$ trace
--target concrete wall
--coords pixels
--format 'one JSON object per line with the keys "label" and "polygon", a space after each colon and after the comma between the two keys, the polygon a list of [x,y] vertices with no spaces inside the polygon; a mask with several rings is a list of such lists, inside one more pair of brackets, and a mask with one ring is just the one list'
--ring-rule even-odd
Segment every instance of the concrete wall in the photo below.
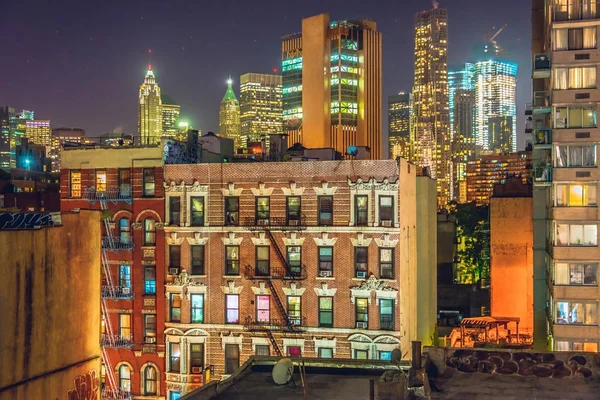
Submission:
{"label": "concrete wall", "polygon": [[533,244],[533,197],[507,198],[492,197],[490,203],[490,247],[491,269],[491,316],[516,317],[520,318],[519,328],[524,331],[533,329],[533,256],[532,252]]}
{"label": "concrete wall", "polygon": [[44,228],[36,230],[0,231],[0,305],[0,399],[16,399],[95,398],[91,397],[76,397],[69,392],[87,393],[91,390],[99,397],[100,349],[100,212],[82,211],[78,213],[62,213],[62,226]]}

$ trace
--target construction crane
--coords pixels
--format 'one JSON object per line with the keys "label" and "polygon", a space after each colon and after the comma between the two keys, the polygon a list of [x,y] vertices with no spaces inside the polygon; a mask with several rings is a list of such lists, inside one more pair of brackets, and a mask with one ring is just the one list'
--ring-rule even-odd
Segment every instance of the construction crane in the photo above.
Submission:
{"label": "construction crane", "polygon": [[494,50],[495,54],[499,54],[504,52],[504,49],[500,47],[497,43],[496,38],[507,26],[507,24],[504,24],[501,28],[494,32],[493,31],[487,34],[485,38],[484,39],[486,43],[485,46],[485,52],[489,52],[488,43],[492,45]]}

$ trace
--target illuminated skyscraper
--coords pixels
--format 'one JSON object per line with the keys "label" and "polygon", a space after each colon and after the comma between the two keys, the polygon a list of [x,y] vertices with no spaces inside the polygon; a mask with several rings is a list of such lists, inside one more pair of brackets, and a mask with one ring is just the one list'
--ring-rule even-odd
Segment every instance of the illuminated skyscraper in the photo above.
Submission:
{"label": "illuminated skyscraper", "polygon": [[453,181],[454,189],[453,193],[454,199],[462,203],[467,202],[467,189],[466,185],[467,163],[475,159],[478,152],[475,144],[474,127],[475,95],[475,90],[458,89],[454,91],[452,113],[454,116],[454,123],[452,147],[452,155]]}
{"label": "illuminated skyscraper", "polygon": [[267,141],[270,134],[279,134],[283,133],[282,119],[282,77],[279,75],[275,75],[252,73],[248,73],[240,76],[240,113],[241,135],[242,148],[246,148],[248,143],[261,141],[261,135],[265,135]]}
{"label": "illuminated skyscraper", "polygon": [[163,129],[162,124],[161,92],[156,80],[151,66],[149,66],[145,78],[144,82],[140,87],[138,105],[138,132],[140,143],[145,144],[151,144],[159,142],[161,138]]}
{"label": "illuminated skyscraper", "polygon": [[238,100],[233,90],[232,85],[233,81],[230,77],[227,82],[228,87],[220,105],[219,120],[220,137],[221,136],[234,140],[234,153],[241,147],[240,128],[240,108]]}
{"label": "illuminated skyscraper", "polygon": [[179,130],[178,124],[181,106],[175,103],[168,95],[162,94],[161,97],[162,123],[162,137],[175,139]]}
{"label": "illuminated skyscraper", "polygon": [[25,135],[31,143],[46,146],[48,152],[50,152],[51,145],[52,141],[50,124],[50,120],[26,120],[25,125]]}
{"label": "illuminated skyscraper", "polygon": [[414,162],[419,166],[429,168],[432,177],[437,180],[438,198],[438,205],[443,208],[452,197],[451,142],[449,119],[449,101],[447,51],[448,28],[447,24],[448,16],[447,10],[436,7],[430,10],[417,13],[415,20],[415,69],[413,93],[413,105],[414,121],[412,137],[415,157]]}
{"label": "illuminated skyscraper", "polygon": [[512,139],[510,151],[515,152],[517,148],[516,133],[516,88],[517,64],[506,61],[491,59],[492,60],[479,61],[475,63],[476,110],[475,116],[476,144],[486,150],[495,150],[491,145],[490,133],[489,129],[490,123],[490,118],[503,117],[511,117],[512,121],[511,132]]}
{"label": "illuminated skyscraper", "polygon": [[11,139],[13,135],[13,131],[11,129],[11,121],[15,114],[15,110],[9,106],[0,107],[0,168],[8,171],[11,167],[15,168],[14,161],[14,147],[11,148]]}
{"label": "illuminated skyscraper", "polygon": [[389,128],[388,132],[389,136],[389,154],[391,159],[395,159],[400,156],[411,161],[410,134],[412,107],[412,94],[408,93],[400,93],[400,94],[388,97],[388,120]]}
{"label": "illuminated skyscraper", "polygon": [[465,63],[464,68],[459,70],[452,70],[448,72],[449,103],[450,111],[450,130],[453,138],[454,137],[455,127],[454,97],[457,90],[474,91],[475,89],[475,65],[472,63]]}
{"label": "illuminated skyscraper", "polygon": [[290,137],[290,143],[300,142],[306,147],[319,148],[330,147],[344,154],[349,145],[369,146],[371,159],[380,159],[382,154],[382,36],[373,20],[330,21],[328,13],[302,19],[302,32],[286,36],[282,40],[283,106],[283,129]]}

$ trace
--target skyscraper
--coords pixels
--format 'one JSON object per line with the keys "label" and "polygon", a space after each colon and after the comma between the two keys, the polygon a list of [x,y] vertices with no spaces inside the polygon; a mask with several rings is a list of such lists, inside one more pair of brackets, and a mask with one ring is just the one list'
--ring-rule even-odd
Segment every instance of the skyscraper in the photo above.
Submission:
{"label": "skyscraper", "polygon": [[475,128],[476,132],[476,144],[486,150],[501,150],[494,148],[491,144],[489,127],[490,125],[490,118],[503,117],[512,117],[511,134],[512,138],[510,151],[515,152],[517,148],[516,133],[516,88],[517,64],[512,62],[493,59],[475,62],[476,115],[475,113],[476,124]]}
{"label": "skyscraper", "polygon": [[275,75],[252,73],[248,73],[240,76],[240,114],[241,136],[242,147],[246,148],[249,142],[257,142],[261,140],[261,135],[265,135],[268,141],[269,134],[283,134],[282,117],[282,77],[279,75]]}
{"label": "skyscraper", "polygon": [[458,89],[453,92],[453,103],[451,116],[454,115],[454,124],[452,146],[452,157],[453,183],[454,187],[453,198],[461,203],[467,202],[467,190],[466,183],[467,163],[475,159],[478,153],[475,141],[474,130],[475,90]]}
{"label": "skyscraper", "polygon": [[374,21],[366,20],[330,21],[328,13],[302,19],[302,32],[282,37],[283,106],[284,132],[290,135],[290,143],[300,142],[306,147],[320,148],[330,147],[345,154],[349,145],[369,146],[372,159],[380,159],[382,155],[382,37]]}
{"label": "skyscraper", "polygon": [[233,81],[230,77],[227,82],[228,87],[220,105],[219,120],[219,125],[220,135],[233,140],[234,142],[234,153],[241,147],[240,128],[240,108],[238,100],[232,87]]}
{"label": "skyscraper", "polygon": [[455,125],[454,99],[456,90],[475,91],[475,65],[472,63],[465,63],[464,68],[457,70],[449,70],[448,75],[449,101],[450,117],[450,131],[452,135],[454,139]]}
{"label": "skyscraper", "polygon": [[412,108],[412,93],[399,93],[399,95],[388,96],[388,128],[389,154],[391,159],[395,159],[399,156],[411,161],[410,133]]}
{"label": "skyscraper", "polygon": [[138,103],[138,132],[140,143],[145,144],[153,144],[159,142],[161,138],[163,129],[162,124],[161,92],[154,75],[150,64],[147,71],[144,82],[140,87]]}
{"label": "skyscraper", "polygon": [[415,66],[413,94],[413,104],[414,122],[412,138],[414,146],[415,162],[418,166],[429,168],[432,177],[437,180],[438,194],[438,206],[443,207],[452,198],[451,143],[449,120],[449,99],[447,57],[448,19],[447,10],[435,6],[432,10],[417,12],[415,20]]}
{"label": "skyscraper", "polygon": [[27,120],[25,123],[25,135],[29,140],[31,142],[40,145],[46,146],[48,154],[50,150],[52,140],[51,135],[50,120]]}
{"label": "skyscraper", "polygon": [[175,103],[172,98],[165,94],[161,94],[161,99],[162,123],[162,137],[175,139],[179,130],[178,124],[181,106]]}
{"label": "skyscraper", "polygon": [[14,146],[11,148],[11,139],[13,135],[13,132],[11,128],[11,121],[15,114],[15,110],[9,106],[0,107],[0,168],[8,171],[10,168],[14,168]]}

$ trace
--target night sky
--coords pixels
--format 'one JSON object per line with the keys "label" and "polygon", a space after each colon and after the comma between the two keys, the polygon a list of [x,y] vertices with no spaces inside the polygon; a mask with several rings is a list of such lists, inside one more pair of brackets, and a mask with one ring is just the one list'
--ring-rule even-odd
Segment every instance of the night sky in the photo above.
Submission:
{"label": "night sky", "polygon": [[[388,95],[411,89],[413,78],[413,22],[415,12],[432,7],[427,0],[309,0],[287,1],[127,0],[113,1],[24,0],[3,2],[0,14],[0,36],[3,44],[0,59],[0,105],[9,105],[18,110],[33,109],[37,119],[52,119],[52,126],[83,127],[91,137],[110,131],[137,133],[137,96],[148,62],[148,49],[152,48],[152,64],[161,90],[182,105],[182,116],[197,129],[218,132],[218,111],[228,75],[232,74],[239,97],[239,75],[248,72],[269,73],[280,66],[280,36],[301,31],[301,18],[329,11],[331,19],[348,19],[364,16],[375,20],[383,36],[383,91],[386,108]],[[498,43],[510,51],[509,57],[520,64],[517,90],[519,148],[523,145],[523,108],[530,98],[530,2],[526,0],[440,0],[440,7],[449,8],[449,65],[453,66],[469,61],[473,46],[493,28],[508,23],[508,27],[498,36]],[[384,135],[387,136],[387,117],[384,109]]]}

